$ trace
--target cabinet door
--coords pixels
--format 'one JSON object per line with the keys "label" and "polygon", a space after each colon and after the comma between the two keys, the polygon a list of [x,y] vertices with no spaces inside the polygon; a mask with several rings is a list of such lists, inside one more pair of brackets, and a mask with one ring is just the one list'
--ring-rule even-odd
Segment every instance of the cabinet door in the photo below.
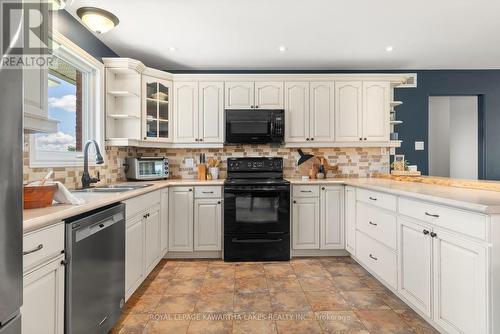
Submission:
{"label": "cabinet door", "polygon": [[179,143],[192,143],[197,142],[199,137],[198,130],[198,82],[174,82],[174,121],[175,125],[174,130],[174,142]]}
{"label": "cabinet door", "polygon": [[225,82],[225,109],[249,109],[254,107],[254,82]]}
{"label": "cabinet door", "polygon": [[433,320],[448,333],[464,333],[468,334],[477,333],[489,333],[488,318],[488,309],[489,297],[487,288],[489,277],[487,251],[486,247],[443,231],[435,229],[436,236],[434,240],[433,265],[434,288],[433,295]]}
{"label": "cabinet door", "polygon": [[145,278],[144,273],[145,269],[144,260],[144,235],[142,214],[127,220],[126,224],[125,247],[125,294],[127,300],[142,282]]}
{"label": "cabinet door", "polygon": [[362,121],[363,127],[362,136],[364,141],[388,141],[390,133],[389,125],[390,125],[390,82],[363,82],[363,114]]}
{"label": "cabinet door", "polygon": [[320,196],[320,249],[344,249],[344,240],[343,233],[344,235],[343,220],[343,186],[322,186]]}
{"label": "cabinet door", "polygon": [[23,278],[23,306],[21,307],[22,321],[22,334],[28,334],[51,333],[64,334],[64,266],[60,263],[64,260],[64,256],[60,256],[36,270],[27,274]]}
{"label": "cabinet door", "polygon": [[350,253],[354,255],[355,253],[355,249],[356,241],[355,237],[356,233],[356,192],[355,188],[347,186],[345,189],[345,201],[344,210],[345,230],[346,250]]}
{"label": "cabinet door", "polygon": [[48,70],[41,68],[31,67],[23,70],[24,113],[40,118],[48,118]]}
{"label": "cabinet door", "polygon": [[215,199],[199,199],[195,200],[194,209],[194,251],[217,251],[221,250],[221,236],[222,232],[221,227],[221,199]]}
{"label": "cabinet door", "polygon": [[169,191],[169,251],[193,251],[193,188],[189,187],[171,187]]}
{"label": "cabinet door", "polygon": [[159,261],[161,256],[161,247],[160,218],[160,210],[159,206],[155,206],[155,207],[148,211],[144,220],[143,219],[145,238],[145,275],[148,275],[154,268]]}
{"label": "cabinet door", "polygon": [[224,139],[224,122],[223,118],[224,114],[224,103],[223,99],[224,89],[224,82],[199,82],[199,131],[198,135],[200,141],[211,143],[223,143]]}
{"label": "cabinet door", "polygon": [[160,197],[160,230],[160,241],[161,255],[164,255],[168,249],[168,203],[168,189],[162,189]]}
{"label": "cabinet door", "polygon": [[292,214],[292,224],[293,242],[292,244],[294,249],[320,249],[320,242],[319,238],[320,234],[320,221],[319,202],[319,198],[297,198],[293,201]]}
{"label": "cabinet door", "polygon": [[310,121],[309,112],[310,105],[309,100],[309,82],[285,82],[285,142],[290,143],[297,142],[301,142],[305,143],[309,141],[310,126],[309,119]]}
{"label": "cabinet door", "polygon": [[283,82],[255,82],[255,108],[264,109],[283,109]]}
{"label": "cabinet door", "polygon": [[426,315],[431,318],[431,310],[432,250],[432,238],[430,234],[431,229],[424,225],[405,219],[398,218],[400,252],[399,262],[398,289],[401,294],[416,307]]}
{"label": "cabinet door", "polygon": [[170,96],[172,84],[170,81],[163,80],[153,77],[142,75],[142,93],[143,125],[143,139],[148,141],[159,142],[172,141],[171,107],[170,105],[171,101]]}
{"label": "cabinet door", "polygon": [[334,96],[335,94],[333,82],[310,82],[310,140],[316,142],[331,143],[335,140],[334,135],[335,121],[334,123],[335,113]]}
{"label": "cabinet door", "polygon": [[354,141],[360,141],[362,136],[362,82],[358,81],[335,81],[335,135],[336,141],[341,141],[345,142]]}

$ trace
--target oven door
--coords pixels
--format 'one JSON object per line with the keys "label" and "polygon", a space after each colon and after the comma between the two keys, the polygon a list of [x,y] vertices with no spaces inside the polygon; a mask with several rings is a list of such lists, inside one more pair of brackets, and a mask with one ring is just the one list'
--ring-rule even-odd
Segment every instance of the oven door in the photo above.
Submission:
{"label": "oven door", "polygon": [[289,233],[290,229],[290,192],[289,185],[281,186],[229,186],[224,188],[224,234],[230,234]]}

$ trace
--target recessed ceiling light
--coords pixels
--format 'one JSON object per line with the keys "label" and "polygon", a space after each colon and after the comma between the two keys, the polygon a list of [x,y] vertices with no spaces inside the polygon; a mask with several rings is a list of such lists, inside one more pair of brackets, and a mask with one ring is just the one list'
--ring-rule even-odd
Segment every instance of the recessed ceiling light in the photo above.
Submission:
{"label": "recessed ceiling light", "polygon": [[282,45],[278,47],[278,49],[280,52],[284,52],[288,49],[283,45]]}
{"label": "recessed ceiling light", "polygon": [[82,7],[77,10],[77,14],[82,20],[85,25],[91,30],[97,33],[104,33],[112,29],[119,24],[119,19],[113,14],[109,12],[99,8],[93,7]]}
{"label": "recessed ceiling light", "polygon": [[177,51],[177,48],[172,46],[168,48],[168,50],[174,52],[172,51]]}
{"label": "recessed ceiling light", "polygon": [[392,52],[394,49],[394,47],[392,46],[388,46],[384,49],[388,52]]}

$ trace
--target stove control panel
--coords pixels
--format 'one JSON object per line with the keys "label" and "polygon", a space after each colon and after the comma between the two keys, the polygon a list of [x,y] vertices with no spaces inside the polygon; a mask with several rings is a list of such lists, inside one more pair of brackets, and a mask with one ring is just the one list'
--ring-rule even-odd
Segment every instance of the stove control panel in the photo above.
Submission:
{"label": "stove control panel", "polygon": [[272,158],[228,158],[227,162],[228,172],[246,172],[250,171],[261,172],[281,172],[283,169],[283,159],[278,157],[274,157]]}

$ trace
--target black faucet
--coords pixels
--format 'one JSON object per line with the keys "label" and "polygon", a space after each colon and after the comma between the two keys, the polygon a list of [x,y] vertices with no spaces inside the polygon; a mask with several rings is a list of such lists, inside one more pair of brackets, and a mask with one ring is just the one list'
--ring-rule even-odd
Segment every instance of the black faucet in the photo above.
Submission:
{"label": "black faucet", "polygon": [[100,180],[100,176],[98,171],[97,176],[97,178],[92,178],[89,173],[88,166],[88,151],[90,144],[94,144],[96,152],[96,158],[95,163],[98,164],[103,164],[104,161],[99,148],[98,143],[94,140],[90,140],[88,141],[87,141],[84,147],[84,169],[83,174],[81,180],[82,184],[82,188],[88,188],[93,183],[99,182]]}

